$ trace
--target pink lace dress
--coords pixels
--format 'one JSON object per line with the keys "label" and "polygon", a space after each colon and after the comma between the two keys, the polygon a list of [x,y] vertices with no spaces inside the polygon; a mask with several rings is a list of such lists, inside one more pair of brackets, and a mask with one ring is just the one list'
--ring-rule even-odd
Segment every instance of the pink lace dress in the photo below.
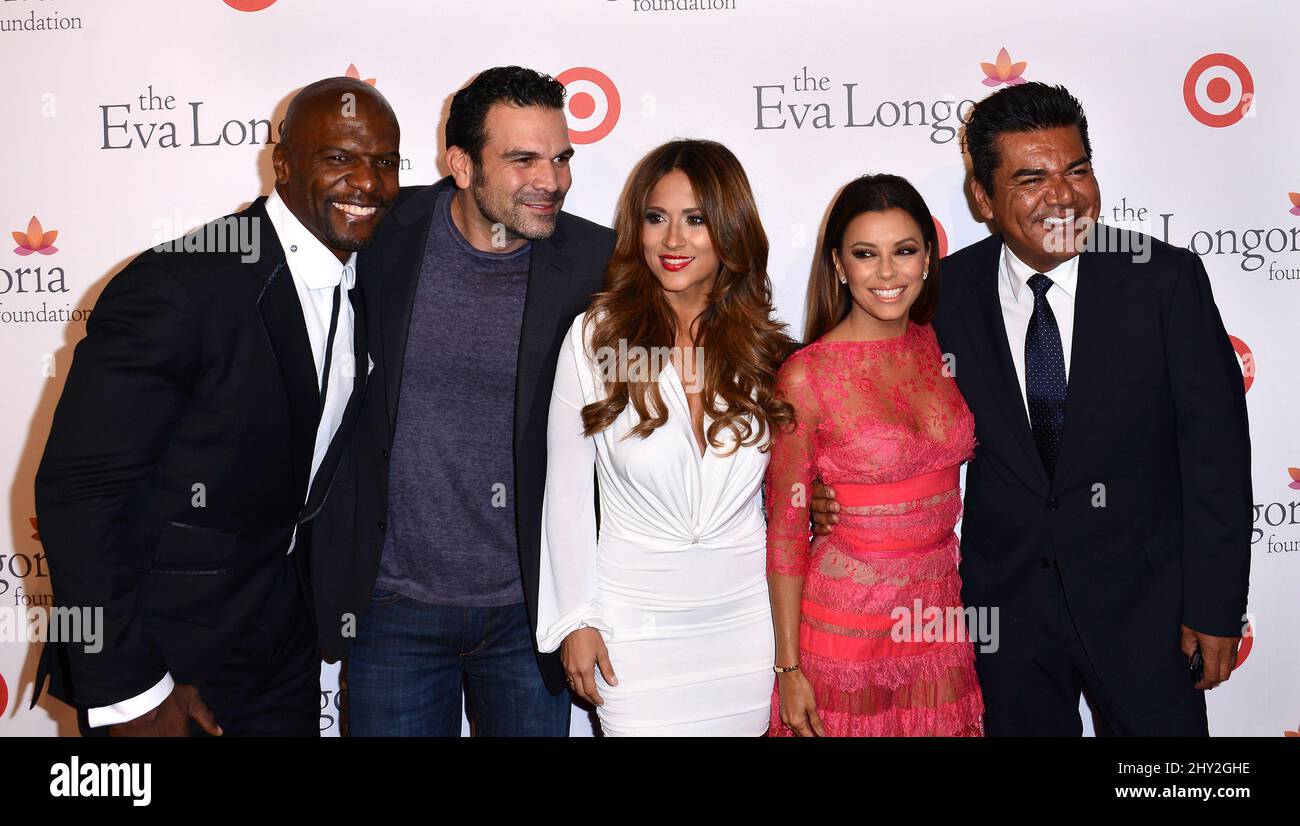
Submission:
{"label": "pink lace dress", "polygon": [[[974,653],[962,612],[958,566],[960,551],[954,529],[961,512],[958,468],[974,451],[974,421],[954,381],[947,376],[933,331],[928,325],[912,325],[898,338],[867,342],[816,342],[793,355],[779,373],[778,390],[796,409],[796,425],[777,436],[766,479],[768,572],[804,578],[800,630],[800,668],[814,687],[818,713],[828,736],[982,736],[983,701],[974,669]],[[809,542],[811,488],[816,478],[834,488],[841,508],[839,521],[831,535]],[[792,736],[779,717],[779,694],[773,690],[770,735]]]}

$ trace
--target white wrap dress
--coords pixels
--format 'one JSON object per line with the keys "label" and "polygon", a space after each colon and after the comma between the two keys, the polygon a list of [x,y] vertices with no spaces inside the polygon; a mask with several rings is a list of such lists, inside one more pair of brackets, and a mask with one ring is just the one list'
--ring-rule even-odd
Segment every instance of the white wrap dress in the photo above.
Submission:
{"label": "white wrap dress", "polygon": [[[604,703],[597,711],[605,736],[694,735],[760,736],[766,731],[773,681],[774,641],[765,571],[766,527],[760,491],[769,454],[748,446],[724,456],[736,439],[724,428],[721,449],[708,448],[702,457],[692,430],[685,388],[668,359],[662,366],[660,390],[669,411],[667,423],[645,438],[623,438],[638,420],[631,404],[608,429],[584,438],[581,408],[603,396],[603,384],[583,330],[584,314],[575,319],[560,352],[549,415],[547,476],[542,527],[537,639],[540,651],[555,651],[567,635],[585,623],[602,633],[619,685],[610,687],[596,669],[596,684]],[[598,537],[594,508],[598,481],[601,522]]]}

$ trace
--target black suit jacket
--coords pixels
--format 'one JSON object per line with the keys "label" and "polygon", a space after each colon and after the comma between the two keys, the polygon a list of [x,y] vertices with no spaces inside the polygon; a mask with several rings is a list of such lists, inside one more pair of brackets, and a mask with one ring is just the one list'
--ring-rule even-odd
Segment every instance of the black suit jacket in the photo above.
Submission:
{"label": "black suit jacket", "polygon": [[[336,483],[314,527],[316,597],[322,649],[331,657],[345,657],[358,620],[367,608],[380,565],[388,508],[388,465],[399,407],[399,392],[411,313],[436,198],[455,183],[449,177],[433,185],[405,188],[373,247],[361,255],[358,274],[368,283],[371,347],[375,368],[353,442],[344,457]],[[531,629],[535,636],[542,508],[546,471],[546,432],[552,386],[561,342],[574,317],[586,309],[592,293],[600,289],[615,239],[612,230],[561,211],[553,236],[533,243],[518,355],[513,438],[517,543],[525,599]],[[552,694],[565,688],[564,676],[557,654],[538,655],[541,669]]]}
{"label": "black suit jacket", "polygon": [[[964,599],[969,606],[1000,606],[1001,649],[980,659],[1016,662],[1026,654],[1034,624],[1048,622],[1043,577],[1060,575],[1070,610],[1087,653],[1108,693],[1131,713],[1144,713],[1187,687],[1186,661],[1179,651],[1180,623],[1214,636],[1240,634],[1248,589],[1251,517],[1250,447],[1241,371],[1216,308],[1205,269],[1196,254],[1151,239],[1151,261],[1136,264],[1126,252],[1085,252],[1080,257],[1064,432],[1055,479],[1049,480],[1035,447],[1006,337],[997,284],[1002,238],[995,235],[944,258],[942,299],[934,325],[944,352],[955,356],[955,378],[975,417],[977,449],[968,470],[962,531]],[[986,668],[980,679],[1002,680],[1003,669]]]}
{"label": "black suit jacket", "polygon": [[[56,605],[103,607],[102,651],[90,654],[77,644],[47,644],[42,654],[35,695],[50,673],[52,695],[86,708],[112,704],[146,691],[169,671],[178,683],[201,683],[219,666],[235,637],[248,630],[284,561],[295,525],[306,524],[318,510],[359,409],[366,385],[365,313],[360,280],[352,292],[355,317],[355,379],[345,416],[307,496],[320,407],[317,376],[301,306],[278,239],[260,198],[234,218],[257,233],[261,257],[244,264],[239,252],[145,252],[130,263],[103,291],[75,353],[36,479],[36,507]],[[294,555],[305,574],[310,554],[308,531],[300,528]]]}

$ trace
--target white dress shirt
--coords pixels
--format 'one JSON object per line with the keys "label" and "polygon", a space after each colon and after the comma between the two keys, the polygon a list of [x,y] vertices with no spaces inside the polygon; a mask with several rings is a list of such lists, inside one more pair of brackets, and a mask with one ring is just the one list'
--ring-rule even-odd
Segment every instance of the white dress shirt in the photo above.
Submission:
{"label": "white dress shirt", "polygon": [[[1026,283],[1038,271],[1023,262],[1004,243],[998,271],[998,288],[1003,318],[1012,359],[1027,414],[1028,404],[1026,389],[1025,347],[1028,327],[1034,308],[1034,292]],[[1046,293],[1046,298],[1057,323],[1060,335],[1067,381],[1069,376],[1079,256],[1077,255],[1048,272],[1042,273],[1052,280],[1053,285]]]}
{"label": "white dress shirt", "polygon": [[[341,284],[345,292],[355,287],[355,252],[343,263],[312,234],[290,211],[274,190],[265,203],[267,214],[282,246],[303,314],[316,369],[318,388],[321,381],[332,311],[334,289]],[[354,313],[350,300],[343,294],[340,303],[326,398],[316,435],[308,492],[338,427],[351,394],[356,367],[353,347]],[[154,687],[139,695],[109,706],[88,709],[88,726],[97,727],[130,721],[159,706],[174,689],[174,680],[168,672]],[[296,543],[296,526],[287,551],[291,553]]]}

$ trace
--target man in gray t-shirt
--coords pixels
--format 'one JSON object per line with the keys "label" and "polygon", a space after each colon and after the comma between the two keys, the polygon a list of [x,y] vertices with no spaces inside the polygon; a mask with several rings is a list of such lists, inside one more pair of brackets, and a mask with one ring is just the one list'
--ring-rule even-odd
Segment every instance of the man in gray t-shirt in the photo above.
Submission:
{"label": "man in gray t-shirt", "polygon": [[457,191],[448,186],[437,194],[407,333],[408,351],[401,372],[401,394],[389,472],[388,528],[376,587],[427,603],[452,606],[509,606],[524,602],[516,546],[512,433],[519,334],[532,249],[527,239],[515,249],[501,252],[477,250],[455,225],[450,208]]}
{"label": "man in gray t-shirt", "polygon": [[600,285],[615,240],[612,231],[560,211],[571,181],[562,85],[545,75],[516,66],[486,70],[454,97],[446,129],[450,177],[430,187],[405,188],[372,251],[360,260],[359,277],[375,317],[369,349],[375,364],[357,431],[315,530],[314,582],[322,648],[330,656],[348,655],[349,731],[355,735],[457,735],[462,696],[476,734],[562,736],[568,732],[570,701],[558,655],[537,653],[534,634],[548,409],[561,336]]}

